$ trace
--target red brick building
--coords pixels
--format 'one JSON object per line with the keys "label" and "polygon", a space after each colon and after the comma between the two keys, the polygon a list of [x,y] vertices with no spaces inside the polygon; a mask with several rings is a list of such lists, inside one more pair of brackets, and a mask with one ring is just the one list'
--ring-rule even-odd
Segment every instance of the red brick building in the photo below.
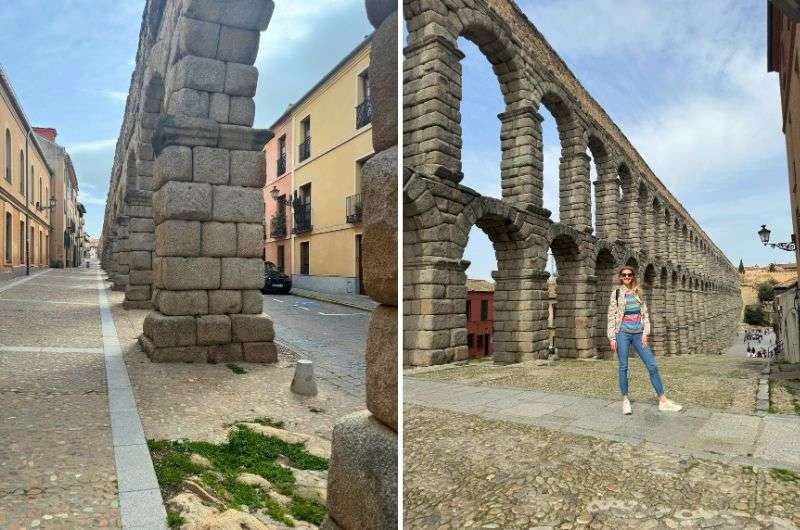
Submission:
{"label": "red brick building", "polygon": [[489,356],[493,354],[492,334],[493,330],[493,306],[494,284],[488,281],[467,279],[467,300],[466,304],[467,326],[467,341],[470,358]]}

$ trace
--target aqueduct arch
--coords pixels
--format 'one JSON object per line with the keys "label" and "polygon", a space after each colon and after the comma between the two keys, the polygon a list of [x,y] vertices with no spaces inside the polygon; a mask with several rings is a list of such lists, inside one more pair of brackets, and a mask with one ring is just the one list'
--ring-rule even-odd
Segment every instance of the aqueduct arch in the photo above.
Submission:
{"label": "aqueduct arch", "polygon": [[[490,205],[505,233],[488,226],[498,257],[496,304],[502,309],[495,324],[495,360],[504,364],[547,355],[547,250],[552,249],[559,270],[555,345],[561,356],[606,356],[610,352],[605,335],[605,312],[619,265],[636,266],[653,310],[653,350],[658,354],[720,351],[732,340],[741,303],[736,270],[648,166],[621,131],[585,89],[533,25],[511,0],[441,0],[435,4],[404,2],[409,45],[404,49],[404,162],[405,362],[414,365],[440,363],[463,357],[465,348],[463,300],[464,263],[461,258],[470,226],[480,221],[482,213],[463,213]],[[486,198],[461,185],[461,58],[456,41],[463,36],[475,42],[494,69],[507,107],[501,118],[501,200]],[[542,208],[543,170],[541,104],[555,117],[561,146],[559,171],[560,223],[553,223],[550,211]],[[500,263],[502,253],[513,257],[514,269]],[[590,161],[596,164],[597,180],[590,183]],[[709,279],[717,280],[715,288],[709,288]],[[592,212],[592,185],[595,207]]]}
{"label": "aqueduct arch", "polygon": [[262,147],[271,136],[271,131],[253,129],[254,101],[258,72],[254,65],[261,32],[266,29],[274,8],[273,0],[233,0],[223,3],[204,0],[146,0],[135,65],[112,170],[103,231],[103,265],[118,290],[125,290],[124,308],[153,308],[146,318],[140,344],[154,361],[244,360],[267,363],[276,359],[271,321],[262,312],[260,288],[263,283],[263,189],[265,174]]}

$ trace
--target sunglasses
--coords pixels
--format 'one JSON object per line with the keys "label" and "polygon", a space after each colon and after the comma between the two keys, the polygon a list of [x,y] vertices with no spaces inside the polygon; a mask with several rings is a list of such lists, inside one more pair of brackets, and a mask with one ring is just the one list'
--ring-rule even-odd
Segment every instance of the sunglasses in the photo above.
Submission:
{"label": "sunglasses", "polygon": [[624,273],[620,274],[620,277],[634,277],[634,274],[628,273]]}

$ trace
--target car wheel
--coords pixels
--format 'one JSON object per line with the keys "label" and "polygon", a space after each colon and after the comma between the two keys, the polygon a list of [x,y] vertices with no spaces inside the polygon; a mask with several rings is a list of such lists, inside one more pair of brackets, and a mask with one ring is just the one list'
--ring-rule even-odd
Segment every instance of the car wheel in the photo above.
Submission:
{"label": "car wheel", "polygon": [[291,288],[286,288],[281,291],[282,294],[290,294]]}

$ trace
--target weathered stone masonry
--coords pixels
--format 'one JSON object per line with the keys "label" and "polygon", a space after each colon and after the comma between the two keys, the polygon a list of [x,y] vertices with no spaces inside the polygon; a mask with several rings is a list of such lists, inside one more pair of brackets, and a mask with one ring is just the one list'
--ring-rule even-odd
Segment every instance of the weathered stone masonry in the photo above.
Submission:
{"label": "weathered stone masonry", "polygon": [[365,163],[362,172],[362,191],[364,203],[363,232],[364,285],[369,296],[380,303],[371,316],[366,349],[366,410],[342,418],[334,427],[327,499],[328,516],[320,527],[327,530],[383,530],[397,527],[397,305],[398,301],[397,232],[398,153],[397,148],[397,45],[398,17],[394,0],[366,0],[368,19],[375,28],[370,58],[369,79],[373,108],[372,136],[375,155]]}
{"label": "weathered stone masonry", "polygon": [[[548,355],[546,256],[550,248],[558,267],[555,347],[561,357],[608,356],[611,350],[605,335],[606,309],[619,265],[636,266],[653,314],[652,347],[657,354],[719,352],[732,340],[741,305],[736,269],[661,182],[602,108],[596,103],[528,19],[511,0],[405,0],[408,35],[404,67],[404,363],[414,365],[429,365],[467,358],[465,270],[469,263],[462,259],[470,229],[477,224],[491,239],[496,256],[494,359],[505,364]],[[461,35],[476,43],[493,67],[506,105],[501,119],[501,199],[484,197],[459,184],[463,176],[461,161],[461,54],[456,43]],[[541,113],[542,104],[555,118],[561,143],[560,180],[560,223],[554,223],[543,204]],[[592,227],[590,192],[594,186],[597,226]],[[598,180],[590,183],[590,161],[595,160]]]}
{"label": "weathered stone masonry", "polygon": [[243,360],[269,363],[276,358],[271,321],[263,314],[260,288],[263,283],[263,189],[265,172],[261,150],[272,132],[252,128],[255,110],[253,99],[258,78],[255,62],[261,31],[266,29],[275,6],[271,0],[148,0],[145,8],[136,63],[114,163],[104,223],[102,264],[118,289],[126,291],[125,308],[153,307],[145,320],[140,343],[153,361]]}

